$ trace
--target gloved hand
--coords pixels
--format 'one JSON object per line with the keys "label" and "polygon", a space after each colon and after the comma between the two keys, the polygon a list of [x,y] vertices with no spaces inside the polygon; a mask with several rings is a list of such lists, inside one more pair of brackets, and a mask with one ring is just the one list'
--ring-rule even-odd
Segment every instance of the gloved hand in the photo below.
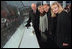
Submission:
{"label": "gloved hand", "polygon": [[30,24],[26,24],[25,27],[27,27],[28,30],[28,27],[32,26]]}

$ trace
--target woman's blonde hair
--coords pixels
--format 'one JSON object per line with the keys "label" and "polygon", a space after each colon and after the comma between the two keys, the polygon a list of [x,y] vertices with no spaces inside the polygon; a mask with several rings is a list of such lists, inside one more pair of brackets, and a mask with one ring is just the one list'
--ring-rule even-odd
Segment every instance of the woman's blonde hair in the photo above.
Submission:
{"label": "woman's blonde hair", "polygon": [[[58,7],[58,13],[61,13],[63,10],[62,6],[59,4],[61,3],[55,2],[51,5],[51,7],[55,5],[59,6]],[[56,15],[51,8],[51,17],[56,17]]]}

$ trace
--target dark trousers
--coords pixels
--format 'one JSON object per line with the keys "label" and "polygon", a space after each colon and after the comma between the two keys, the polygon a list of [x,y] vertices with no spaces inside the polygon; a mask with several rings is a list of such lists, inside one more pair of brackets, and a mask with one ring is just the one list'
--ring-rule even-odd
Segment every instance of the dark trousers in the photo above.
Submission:
{"label": "dark trousers", "polygon": [[39,29],[37,26],[33,26],[37,39],[38,40],[40,40],[41,36]]}

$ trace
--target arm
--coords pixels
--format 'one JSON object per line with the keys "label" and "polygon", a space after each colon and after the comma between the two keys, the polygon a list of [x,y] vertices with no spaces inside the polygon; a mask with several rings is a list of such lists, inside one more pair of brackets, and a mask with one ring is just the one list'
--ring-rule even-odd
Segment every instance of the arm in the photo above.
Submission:
{"label": "arm", "polygon": [[30,16],[31,12],[29,12],[29,21],[28,19],[27,24],[30,24],[31,20],[31,14]]}
{"label": "arm", "polygon": [[31,12],[29,12],[29,18],[27,22],[26,27],[29,27],[30,26],[31,18]]}

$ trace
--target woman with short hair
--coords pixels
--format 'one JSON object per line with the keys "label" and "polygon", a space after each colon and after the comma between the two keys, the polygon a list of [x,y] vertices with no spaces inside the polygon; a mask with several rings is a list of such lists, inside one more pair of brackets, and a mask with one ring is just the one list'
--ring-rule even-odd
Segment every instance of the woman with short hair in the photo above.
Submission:
{"label": "woman with short hair", "polygon": [[47,37],[45,33],[47,33],[48,29],[48,21],[46,13],[45,14],[43,6],[39,6],[38,9],[40,13],[40,17],[39,21],[40,19],[39,23],[39,27],[41,34],[41,40],[46,41],[47,41]]}

